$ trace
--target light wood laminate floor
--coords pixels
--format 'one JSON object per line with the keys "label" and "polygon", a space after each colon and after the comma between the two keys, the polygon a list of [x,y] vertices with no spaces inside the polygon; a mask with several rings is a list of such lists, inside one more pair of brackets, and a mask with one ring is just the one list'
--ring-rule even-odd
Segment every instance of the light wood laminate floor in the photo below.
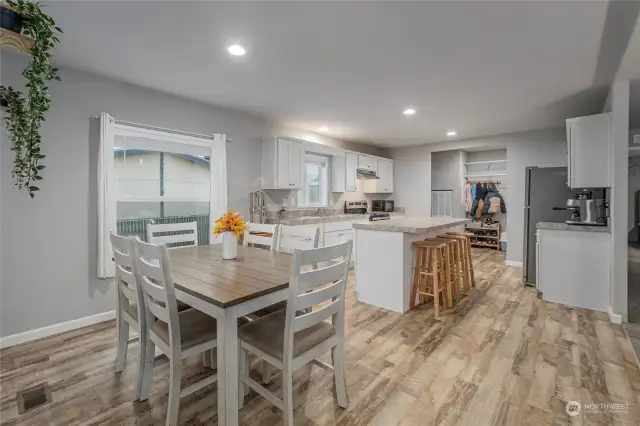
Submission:
{"label": "light wood laminate floor", "polygon": [[[504,256],[491,250],[474,249],[473,253],[478,289],[438,320],[434,320],[432,308],[422,307],[404,316],[357,302],[352,282],[347,297],[347,382],[350,401],[348,409],[337,407],[331,375],[317,367],[303,368],[295,374],[296,425],[508,425],[554,425],[569,424],[592,425],[637,425],[640,418],[640,374],[631,345],[620,326],[609,323],[605,314],[545,302],[537,298],[536,290],[521,286],[520,269],[504,266]],[[131,347],[125,371],[118,375],[114,373],[115,335],[114,322],[108,322],[1,351],[0,400],[0,420],[3,425],[82,424],[164,424],[167,403],[168,371],[166,362],[156,366],[151,397],[147,403],[133,403],[137,349]],[[182,400],[180,408],[180,423],[189,425],[217,424],[215,385]],[[282,425],[282,413],[252,391],[240,413],[241,425]],[[52,402],[18,417],[16,406],[16,392],[44,382],[50,385]],[[566,401],[586,403],[613,403],[628,404],[627,412],[583,413],[571,419],[565,411]],[[211,373],[196,360],[189,360],[184,385]],[[279,388],[280,381],[276,377],[270,387],[274,390]]]}

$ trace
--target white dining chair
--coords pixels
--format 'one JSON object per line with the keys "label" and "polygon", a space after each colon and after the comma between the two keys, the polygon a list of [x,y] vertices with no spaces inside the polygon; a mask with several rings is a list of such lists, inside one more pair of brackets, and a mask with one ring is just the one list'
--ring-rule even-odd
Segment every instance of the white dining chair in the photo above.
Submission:
{"label": "white dining chair", "polygon": [[[284,412],[284,425],[294,426],[293,407],[293,372],[310,362],[334,372],[336,390],[339,407],[347,407],[347,397],[344,370],[345,296],[347,277],[352,247],[352,241],[346,242],[335,246],[305,250],[294,249],[293,254],[293,261],[289,287],[287,309],[265,316],[239,328],[238,332],[241,353],[240,374],[239,405],[243,406],[247,386],[255,391]],[[247,357],[249,353],[253,354],[282,370],[282,399],[249,377]],[[316,358],[331,350],[332,365],[328,365]],[[323,305],[311,312],[305,312],[309,307]],[[317,264],[328,265],[321,267],[312,267]],[[327,322],[328,317],[332,319],[331,323]]]}
{"label": "white dining chair", "polygon": [[263,246],[267,248],[271,251],[276,251],[279,225],[275,224],[267,224],[247,223],[245,226],[245,230],[243,240],[243,245],[246,246],[250,244]]}
{"label": "white dining chair", "polygon": [[123,237],[111,232],[110,237],[115,265],[116,301],[116,320],[117,352],[115,366],[115,371],[120,372],[124,370],[129,341],[135,341],[129,338],[129,326],[133,327],[138,334],[138,339],[140,344],[138,354],[138,366],[136,379],[135,400],[140,399],[141,386],[144,367],[145,339],[140,337],[144,335],[146,329],[145,322],[145,314],[143,293],[138,283],[133,253],[133,237]]}
{"label": "white dining chair", "polygon": [[183,359],[215,349],[217,345],[217,324],[215,319],[193,308],[178,312],[174,285],[170,264],[169,251],[166,246],[146,243],[137,238],[134,242],[134,260],[146,306],[147,315],[145,319],[147,326],[144,374],[141,386],[140,400],[148,400],[153,375],[155,346],[156,346],[169,358],[170,372],[169,397],[167,407],[167,425],[177,425],[180,398],[191,394],[217,381],[217,374],[210,375],[204,379],[181,390],[182,364]]}
{"label": "white dining chair", "polygon": [[298,226],[280,225],[278,236],[276,243],[276,251],[291,253],[294,249],[309,249],[318,247],[319,237],[319,227],[303,226]]}
{"label": "white dining chair", "polygon": [[[276,243],[276,251],[283,252],[292,253],[294,249],[312,249],[318,247],[319,237],[319,227],[314,227],[298,226],[280,225],[278,233],[278,237]],[[277,311],[284,310],[287,306],[287,302],[283,301],[254,312],[252,318],[265,316]],[[268,384],[271,379],[271,368],[269,363],[263,361],[261,374],[263,384]]]}
{"label": "white dining chair", "polygon": [[[198,231],[197,222],[165,224],[147,224],[147,241],[152,244],[166,244],[170,248],[198,246]],[[172,235],[165,235],[169,233]]]}

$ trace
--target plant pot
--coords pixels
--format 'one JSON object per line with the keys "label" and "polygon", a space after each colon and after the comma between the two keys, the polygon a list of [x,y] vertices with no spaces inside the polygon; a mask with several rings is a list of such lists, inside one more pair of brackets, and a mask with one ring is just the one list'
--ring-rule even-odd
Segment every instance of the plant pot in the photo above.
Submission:
{"label": "plant pot", "polygon": [[21,32],[23,24],[23,17],[19,14],[13,10],[5,6],[0,6],[0,27],[9,31],[11,31],[19,34]]}
{"label": "plant pot", "polygon": [[236,236],[234,232],[226,232],[223,234],[222,251],[222,258],[226,260],[236,259],[238,254],[238,241]]}

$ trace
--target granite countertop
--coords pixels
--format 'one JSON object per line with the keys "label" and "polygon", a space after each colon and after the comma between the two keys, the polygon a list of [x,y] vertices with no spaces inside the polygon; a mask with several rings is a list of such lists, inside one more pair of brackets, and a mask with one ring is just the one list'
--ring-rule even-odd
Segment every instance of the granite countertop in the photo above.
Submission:
{"label": "granite countertop", "polygon": [[393,219],[371,222],[354,224],[353,227],[357,229],[361,229],[390,232],[417,233],[424,233],[436,231],[449,228],[470,222],[470,220],[465,218],[411,217],[398,217]]}
{"label": "granite countertop", "polygon": [[552,230],[576,231],[587,232],[596,232],[611,233],[609,226],[598,226],[582,225],[568,224],[563,222],[559,223],[555,222],[538,222],[536,226],[537,229]]}
{"label": "granite countertop", "polygon": [[[281,219],[278,224],[293,226],[300,225],[315,224],[335,222],[368,219],[370,213],[365,214],[344,214],[324,216],[304,216],[293,218]],[[404,215],[404,212],[390,212],[391,217]]]}

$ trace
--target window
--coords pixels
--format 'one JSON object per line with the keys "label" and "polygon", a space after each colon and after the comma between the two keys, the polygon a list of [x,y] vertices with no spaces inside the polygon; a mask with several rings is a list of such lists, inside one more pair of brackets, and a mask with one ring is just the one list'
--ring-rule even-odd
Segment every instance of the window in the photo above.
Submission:
{"label": "window", "polygon": [[307,153],[304,162],[304,185],[302,189],[298,191],[298,206],[303,207],[323,207],[328,205],[329,188],[328,187],[328,165],[329,161],[328,157]]}
{"label": "window", "polygon": [[98,184],[99,200],[98,213],[99,231],[98,277],[112,277],[114,273],[109,235],[112,230],[120,235],[138,237],[146,241],[148,224],[197,222],[198,231],[198,244],[207,244],[217,241],[211,234],[211,223],[226,210],[226,156],[224,135],[201,136],[120,123],[104,112],[101,117],[101,127]]}

